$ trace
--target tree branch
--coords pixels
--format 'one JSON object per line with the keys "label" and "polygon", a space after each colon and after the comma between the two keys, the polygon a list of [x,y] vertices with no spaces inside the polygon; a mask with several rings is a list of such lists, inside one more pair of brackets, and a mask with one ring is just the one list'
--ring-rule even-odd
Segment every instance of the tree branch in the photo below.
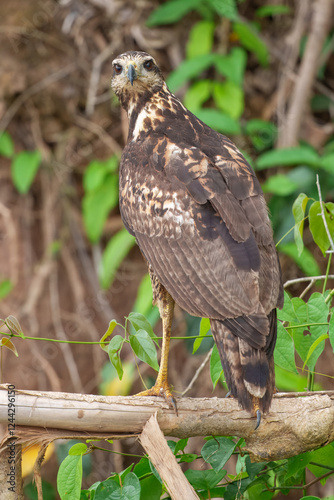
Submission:
{"label": "tree branch", "polygon": [[180,466],[177,462],[176,458],[169,447],[158,424],[156,415],[152,415],[145,425],[140,437],[140,442],[150,458],[151,461],[159,473],[160,476],[166,485],[171,496],[172,500],[177,500],[181,498],[189,500],[199,500],[197,494],[184,475]]}
{"label": "tree branch", "polygon": [[[259,429],[255,431],[256,419],[238,407],[237,401],[233,399],[205,398],[177,398],[178,416],[170,409],[162,398],[136,397],[109,397],[89,395],[16,390],[16,426],[41,427],[33,440],[44,441],[50,434],[50,430],[55,429],[59,435],[48,440],[63,438],[74,433],[82,433],[82,439],[87,439],[88,434],[121,437],[140,434],[149,418],[156,412],[159,425],[165,435],[182,438],[195,436],[218,435],[242,436],[246,441],[246,448],[254,460],[261,461],[282,459],[317,448],[334,440],[334,392],[306,395],[302,392],[298,396],[286,397],[281,393],[274,396],[270,412],[263,416]],[[6,423],[8,418],[8,408],[7,385],[0,386],[0,423]],[[21,442],[25,441],[21,433]],[[31,441],[28,436],[26,441]]]}
{"label": "tree branch", "polygon": [[285,143],[281,146],[288,147],[295,146],[298,142],[300,127],[305,114],[305,110],[318,67],[323,45],[331,23],[331,15],[333,4],[332,0],[319,0],[312,3],[313,10],[312,23],[305,50],[301,64],[298,77],[291,96],[289,109],[287,115],[287,121],[285,127]]}

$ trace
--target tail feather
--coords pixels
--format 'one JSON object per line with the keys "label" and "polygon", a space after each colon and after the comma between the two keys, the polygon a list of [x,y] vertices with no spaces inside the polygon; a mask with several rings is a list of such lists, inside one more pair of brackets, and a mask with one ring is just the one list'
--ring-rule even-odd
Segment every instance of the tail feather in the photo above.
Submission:
{"label": "tail feather", "polygon": [[253,414],[257,407],[264,413],[268,411],[270,406],[275,385],[273,352],[276,340],[277,333],[276,318],[276,310],[273,310],[268,316],[270,328],[266,344],[262,349],[257,349],[251,345],[245,340],[232,333],[230,329],[221,321],[217,320],[211,320],[211,326],[213,335],[219,351],[224,371],[226,381],[232,395],[237,398],[240,406]]}

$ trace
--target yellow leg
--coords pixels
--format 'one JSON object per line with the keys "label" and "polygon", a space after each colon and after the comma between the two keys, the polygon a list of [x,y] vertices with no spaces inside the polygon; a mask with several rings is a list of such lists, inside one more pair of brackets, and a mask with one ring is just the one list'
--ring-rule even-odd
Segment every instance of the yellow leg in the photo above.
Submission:
{"label": "yellow leg", "polygon": [[164,397],[169,406],[176,411],[176,404],[168,382],[168,360],[172,323],[174,308],[174,301],[170,295],[157,279],[150,268],[154,301],[158,306],[162,320],[163,334],[160,366],[158,375],[154,386],[150,389],[138,393],[137,396],[160,396]]}

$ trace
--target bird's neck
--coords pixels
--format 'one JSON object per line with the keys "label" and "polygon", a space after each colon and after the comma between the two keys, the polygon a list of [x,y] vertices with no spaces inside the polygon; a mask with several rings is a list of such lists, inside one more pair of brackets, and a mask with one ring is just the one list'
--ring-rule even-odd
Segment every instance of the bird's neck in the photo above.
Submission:
{"label": "bird's neck", "polygon": [[166,110],[171,109],[171,99],[174,98],[168,89],[165,82],[162,87],[148,91],[144,94],[137,94],[128,100],[126,109],[129,121],[129,130],[128,141],[135,140],[148,134],[155,128],[157,124],[161,119]]}

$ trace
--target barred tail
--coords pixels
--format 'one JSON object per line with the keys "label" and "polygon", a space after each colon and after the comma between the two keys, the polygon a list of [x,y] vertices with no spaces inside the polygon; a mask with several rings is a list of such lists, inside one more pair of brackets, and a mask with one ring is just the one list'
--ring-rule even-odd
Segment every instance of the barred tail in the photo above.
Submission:
{"label": "barred tail", "polygon": [[270,331],[267,337],[266,345],[262,349],[257,349],[231,331],[222,320],[211,320],[211,327],[214,339],[219,351],[224,371],[225,378],[231,394],[237,399],[241,407],[254,414],[257,409],[264,413],[269,411],[275,384],[273,352],[277,335],[276,308],[268,316],[269,325]]}

